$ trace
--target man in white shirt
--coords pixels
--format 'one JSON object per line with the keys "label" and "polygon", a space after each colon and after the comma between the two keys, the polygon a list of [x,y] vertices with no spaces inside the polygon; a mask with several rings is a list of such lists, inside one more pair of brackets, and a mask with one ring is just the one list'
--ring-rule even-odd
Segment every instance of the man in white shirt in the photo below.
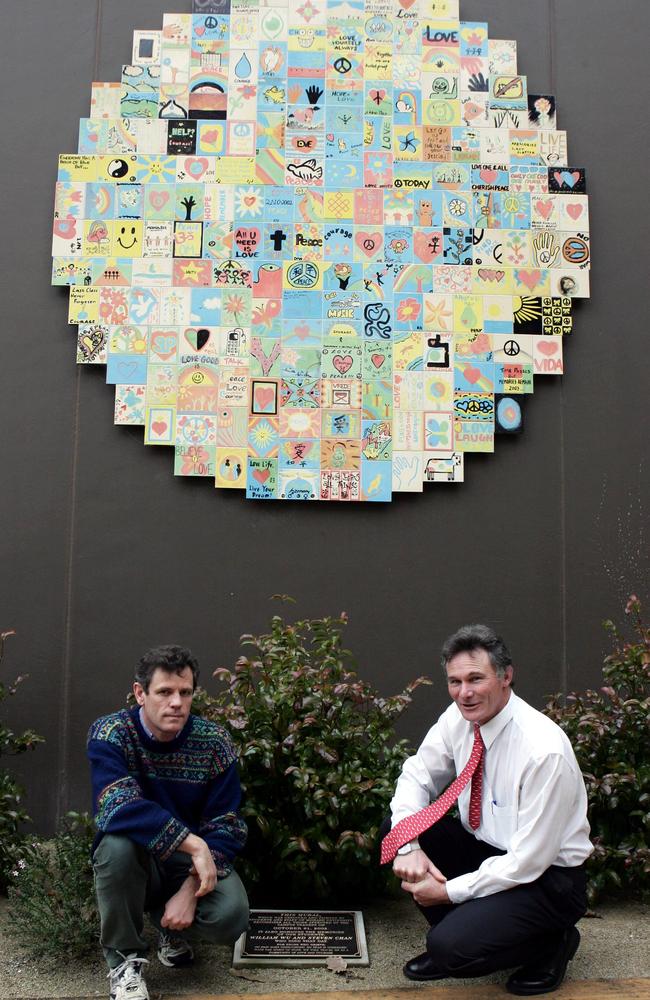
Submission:
{"label": "man in white shirt", "polygon": [[[502,640],[486,625],[464,626],[446,641],[441,652],[452,703],[430,730],[416,753],[405,762],[391,805],[393,833],[382,849],[389,859],[397,851],[392,869],[430,922],[426,952],[408,961],[403,969],[407,978],[420,981],[481,976],[503,968],[520,967],[507,981],[507,991],[519,995],[536,995],[557,989],[581,940],[575,924],[586,910],[584,862],[591,852],[584,782],[569,740],[558,726],[514,694],[512,659]],[[448,797],[419,821],[419,827],[429,826],[410,840],[418,812],[435,801],[451,779],[477,769],[460,793],[457,802],[460,818],[430,816],[452,807]]]}

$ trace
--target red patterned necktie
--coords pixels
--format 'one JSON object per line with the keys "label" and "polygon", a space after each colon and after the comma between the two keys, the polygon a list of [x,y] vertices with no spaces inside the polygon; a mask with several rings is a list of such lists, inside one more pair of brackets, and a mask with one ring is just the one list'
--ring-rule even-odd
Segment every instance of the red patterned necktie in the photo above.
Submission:
{"label": "red patterned necktie", "polygon": [[450,809],[471,779],[469,814],[469,822],[472,829],[477,829],[480,825],[483,760],[484,745],[478,724],[474,724],[474,742],[469,759],[463,770],[435,802],[399,822],[383,840],[381,850],[381,864],[392,861],[400,847],[413,840],[434,824]]}

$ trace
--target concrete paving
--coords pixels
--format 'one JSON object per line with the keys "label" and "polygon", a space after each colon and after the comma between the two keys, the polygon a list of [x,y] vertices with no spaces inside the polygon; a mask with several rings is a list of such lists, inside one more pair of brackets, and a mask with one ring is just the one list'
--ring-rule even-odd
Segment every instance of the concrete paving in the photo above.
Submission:
{"label": "concrete paving", "polygon": [[[434,996],[433,990],[453,989],[458,999],[479,997],[485,983],[501,987],[508,975],[503,973],[473,981],[450,980],[427,986],[407,982],[401,971],[404,961],[423,950],[426,922],[407,898],[378,903],[364,910],[371,966],[339,974],[323,969],[249,969],[237,971],[230,969],[231,950],[201,948],[194,966],[183,971],[163,968],[153,954],[145,973],[152,1000],[193,995],[203,998],[223,994],[322,994],[330,991],[421,990],[423,996]],[[650,995],[650,906],[635,902],[599,907],[596,918],[584,918],[579,925],[583,943],[568,970],[567,983],[576,983],[575,996],[588,997],[579,981],[648,979],[631,993],[611,982],[619,997]],[[40,1000],[108,996],[106,971],[99,953],[85,962],[46,963],[28,959],[10,933],[6,900],[0,904],[0,1000]],[[495,988],[488,989],[484,996],[495,996]],[[560,996],[570,999],[564,988]]]}

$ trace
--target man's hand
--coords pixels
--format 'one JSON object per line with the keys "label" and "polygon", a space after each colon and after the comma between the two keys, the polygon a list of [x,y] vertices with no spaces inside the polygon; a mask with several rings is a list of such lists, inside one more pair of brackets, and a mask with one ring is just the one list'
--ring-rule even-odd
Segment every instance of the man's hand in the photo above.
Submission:
{"label": "man's hand", "polygon": [[167,901],[161,922],[161,926],[172,931],[182,931],[193,924],[197,903],[196,895],[197,879],[193,876],[189,876],[178,891]]}
{"label": "man's hand", "polygon": [[199,884],[194,894],[197,898],[205,895],[214,890],[217,882],[217,876],[215,864],[207,844],[203,839],[193,834],[189,834],[179,846],[179,850],[190,855],[192,862],[191,874],[197,877]]}
{"label": "man's hand", "polygon": [[428,874],[441,883],[445,883],[446,879],[424,852],[420,849],[416,849],[405,855],[397,855],[393,863],[393,871],[396,877],[408,883],[420,883]]}
{"label": "man's hand", "polygon": [[428,874],[424,879],[418,882],[414,882],[402,881],[401,887],[404,891],[409,892],[417,903],[423,906],[428,906],[446,904],[450,903],[446,888],[445,879],[441,881],[432,874]]}

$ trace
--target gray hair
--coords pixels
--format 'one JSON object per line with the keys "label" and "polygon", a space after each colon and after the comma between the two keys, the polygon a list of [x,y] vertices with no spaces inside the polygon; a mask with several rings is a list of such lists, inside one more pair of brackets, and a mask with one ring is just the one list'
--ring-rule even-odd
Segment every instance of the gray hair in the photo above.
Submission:
{"label": "gray hair", "polygon": [[481,624],[465,625],[447,638],[442,647],[441,654],[442,666],[444,670],[451,659],[461,652],[471,652],[478,649],[483,649],[488,655],[491,664],[497,676],[503,677],[507,668],[512,665],[512,659],[509,651],[502,639],[488,626]]}

